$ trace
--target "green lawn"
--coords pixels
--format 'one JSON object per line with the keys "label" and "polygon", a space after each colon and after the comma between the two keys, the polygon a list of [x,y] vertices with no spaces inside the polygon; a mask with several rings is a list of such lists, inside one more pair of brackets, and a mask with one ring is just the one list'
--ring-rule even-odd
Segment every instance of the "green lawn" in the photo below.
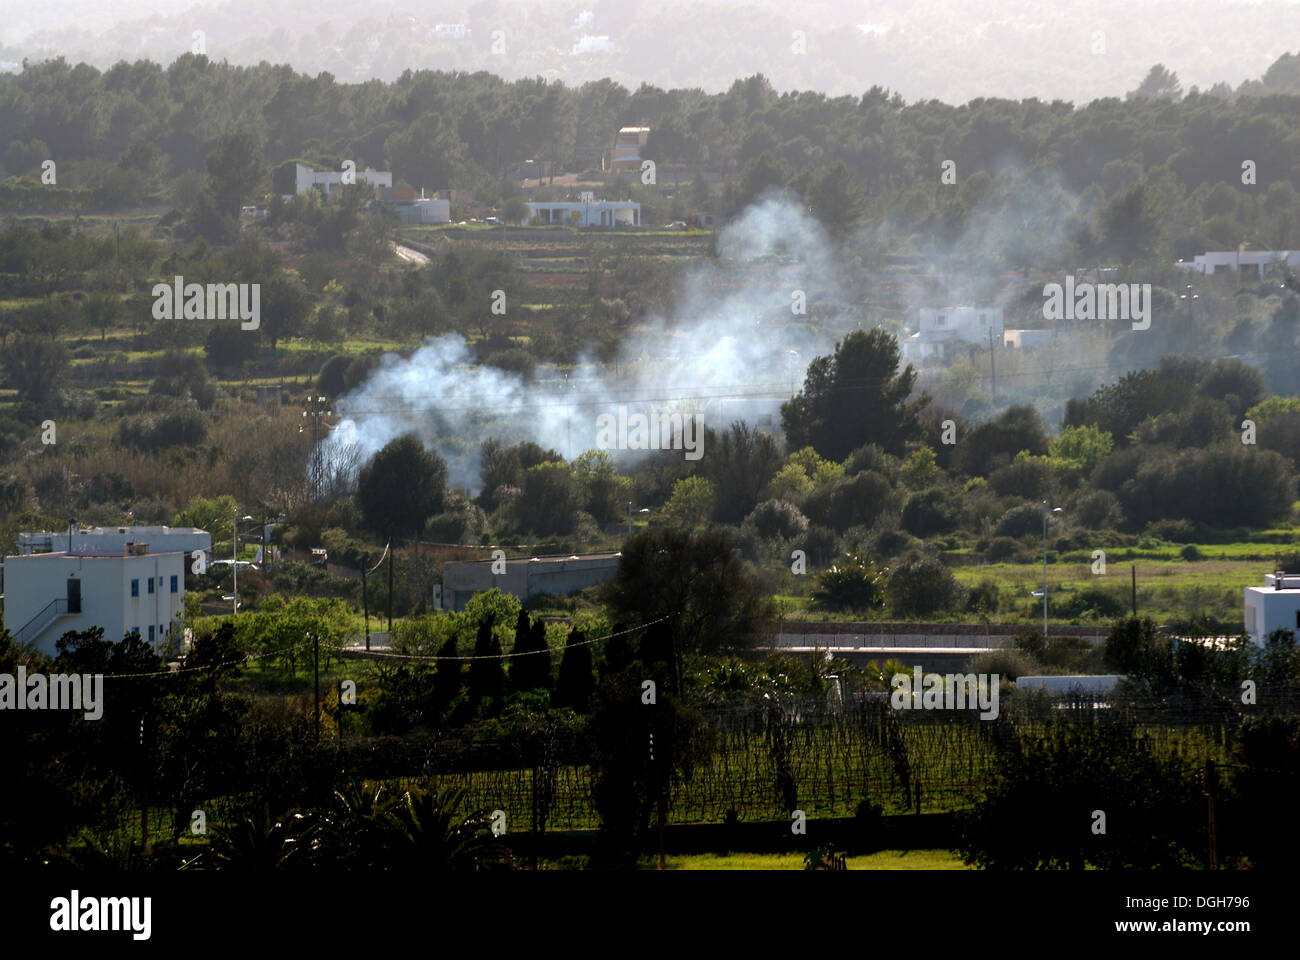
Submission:
{"label": "green lawn", "polygon": [[[804,856],[797,853],[783,854],[725,853],[672,856],[666,858],[666,869],[676,870],[804,870]],[[946,850],[891,850],[847,858],[847,870],[964,870],[973,868],[965,865],[954,852]],[[640,861],[640,869],[656,869],[658,859],[651,857]]]}

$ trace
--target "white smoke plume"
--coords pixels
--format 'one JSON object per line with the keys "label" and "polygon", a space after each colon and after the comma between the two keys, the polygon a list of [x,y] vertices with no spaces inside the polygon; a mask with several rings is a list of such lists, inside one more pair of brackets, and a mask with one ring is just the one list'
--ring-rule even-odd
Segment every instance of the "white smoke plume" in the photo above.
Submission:
{"label": "white smoke plume", "polygon": [[[514,372],[476,365],[471,347],[457,334],[430,340],[406,359],[390,353],[364,384],[336,402],[341,425],[323,444],[358,444],[363,464],[391,440],[410,432],[447,461],[450,485],[477,490],[479,445],[491,436],[511,444],[529,439],[570,459],[596,446],[597,418],[625,404],[631,410],[701,412],[714,430],[740,419],[776,432],[780,404],[801,387],[807,365],[817,353],[827,353],[857,318],[843,308],[831,244],[818,222],[798,204],[768,193],[727,226],[717,238],[718,262],[700,265],[684,278],[673,315],[652,318],[624,341],[616,364],[585,361],[566,375],[544,367],[530,383]],[[807,302],[806,315],[796,312],[801,300]]]}

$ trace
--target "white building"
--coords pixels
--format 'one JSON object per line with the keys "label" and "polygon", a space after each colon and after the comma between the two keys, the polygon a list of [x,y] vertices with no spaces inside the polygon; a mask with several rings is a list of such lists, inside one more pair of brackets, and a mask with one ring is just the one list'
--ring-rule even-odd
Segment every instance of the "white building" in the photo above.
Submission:
{"label": "white building", "polygon": [[[317,171],[301,163],[295,163],[295,192],[301,194],[313,188],[320,190],[328,200],[342,185],[344,173],[340,171]],[[393,176],[391,172],[376,171],[368,167],[364,170],[355,171],[355,179],[358,184],[364,182],[374,187],[377,191],[382,187],[393,188]]]}
{"label": "white building", "polygon": [[498,561],[449,561],[444,563],[439,603],[443,609],[462,611],[475,594],[497,588],[523,601],[541,594],[566,595],[614,578],[618,571],[622,553],[610,553],[506,559],[504,573],[495,574]]}
{"label": "white building", "polygon": [[1003,332],[1003,346],[1015,349],[1031,348],[1051,344],[1054,339],[1055,331],[1048,329],[1008,329]]}
{"label": "white building", "polygon": [[1284,574],[1265,574],[1265,587],[1246,587],[1244,591],[1245,632],[1255,644],[1262,646],[1273,631],[1281,629],[1291,629],[1300,637],[1300,575]]}
{"label": "white building", "polygon": [[441,224],[450,222],[450,200],[443,198],[421,198],[408,203],[397,203],[392,206],[403,224]]}
{"label": "white building", "polygon": [[200,549],[210,560],[212,548],[210,533],[198,527],[138,526],[100,527],[75,526],[64,532],[23,532],[18,535],[19,555],[59,551],[88,552],[103,554],[123,554],[129,552],[135,544],[147,544],[151,552],[160,553],[180,551],[188,554]]}
{"label": "white building", "polygon": [[170,635],[178,636],[183,622],[186,554],[179,552],[151,553],[147,544],[136,544],[131,553],[107,553],[91,549],[11,556],[0,567],[3,577],[4,620],[16,643],[31,646],[53,657],[57,640],[66,632],[103,627],[105,641],[118,642],[129,632],[137,632],[157,650],[164,649]]}
{"label": "white building", "polygon": [[631,172],[640,170],[642,161],[640,151],[647,144],[650,131],[650,126],[629,126],[620,128],[616,136],[614,144],[604,161],[604,169],[614,172]]}
{"label": "white building", "polygon": [[1229,251],[1212,251],[1194,257],[1192,261],[1180,260],[1176,264],[1179,268],[1204,275],[1212,275],[1229,272],[1243,272],[1256,278],[1267,275],[1283,264],[1291,268],[1300,267],[1300,251],[1263,251],[1238,249]]}
{"label": "white building", "polygon": [[641,226],[640,202],[595,200],[591,193],[584,193],[580,202],[528,202],[529,221],[549,225],[564,225],[585,227]]}
{"label": "white building", "polygon": [[1003,336],[1003,312],[1001,308],[960,306],[937,308],[920,308],[919,313],[919,330],[902,342],[903,359],[907,361],[930,359],[942,359],[972,345],[990,346],[991,342],[1001,345]]}
{"label": "white building", "polygon": [[1106,694],[1113,690],[1124,677],[1120,675],[1040,675],[1038,676],[1020,676],[1015,681],[1017,690],[1042,690],[1049,694],[1072,696]]}

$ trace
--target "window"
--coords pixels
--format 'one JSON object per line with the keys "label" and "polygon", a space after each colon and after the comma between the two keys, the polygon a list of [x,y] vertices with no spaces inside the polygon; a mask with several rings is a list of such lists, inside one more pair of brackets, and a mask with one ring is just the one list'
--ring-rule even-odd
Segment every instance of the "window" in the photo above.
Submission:
{"label": "window", "polygon": [[141,633],[139,625],[133,626],[131,632],[137,635]]}
{"label": "window", "polygon": [[155,593],[155,586],[154,581],[151,576],[148,580],[148,593],[151,595]]}
{"label": "window", "polygon": [[175,595],[178,591],[178,576],[173,574],[170,578],[170,592]]}
{"label": "window", "polygon": [[139,597],[139,579],[132,579],[131,584],[131,597]]}
{"label": "window", "polygon": [[151,644],[155,641],[155,627],[151,624],[148,628],[148,639]]}
{"label": "window", "polygon": [[941,327],[945,325],[945,316],[941,314],[937,314],[935,318],[935,327]]}

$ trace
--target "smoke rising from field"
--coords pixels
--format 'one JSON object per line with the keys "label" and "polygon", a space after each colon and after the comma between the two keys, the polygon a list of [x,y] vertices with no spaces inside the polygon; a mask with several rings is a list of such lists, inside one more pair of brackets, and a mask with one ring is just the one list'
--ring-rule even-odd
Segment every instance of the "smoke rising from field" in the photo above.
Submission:
{"label": "smoke rising from field", "polygon": [[474,350],[457,334],[429,340],[407,359],[390,353],[362,386],[337,401],[336,413],[351,423],[324,441],[327,447],[350,442],[358,444],[363,464],[391,440],[410,432],[447,461],[450,486],[478,488],[479,445],[491,436],[512,444],[528,439],[571,458],[596,447],[597,417],[626,404],[630,412],[675,411],[703,413],[707,425],[716,429],[740,418],[775,430],[779,405],[801,386],[807,365],[814,355],[833,349],[834,336],[810,332],[796,311],[804,299],[808,313],[839,300],[831,245],[820,224],[799,205],[770,194],[748,208],[717,236],[718,262],[695,267],[683,278],[672,316],[655,316],[623,341],[616,364],[600,364],[586,358],[566,376],[549,367],[540,367],[531,383],[516,373],[474,364]]}

